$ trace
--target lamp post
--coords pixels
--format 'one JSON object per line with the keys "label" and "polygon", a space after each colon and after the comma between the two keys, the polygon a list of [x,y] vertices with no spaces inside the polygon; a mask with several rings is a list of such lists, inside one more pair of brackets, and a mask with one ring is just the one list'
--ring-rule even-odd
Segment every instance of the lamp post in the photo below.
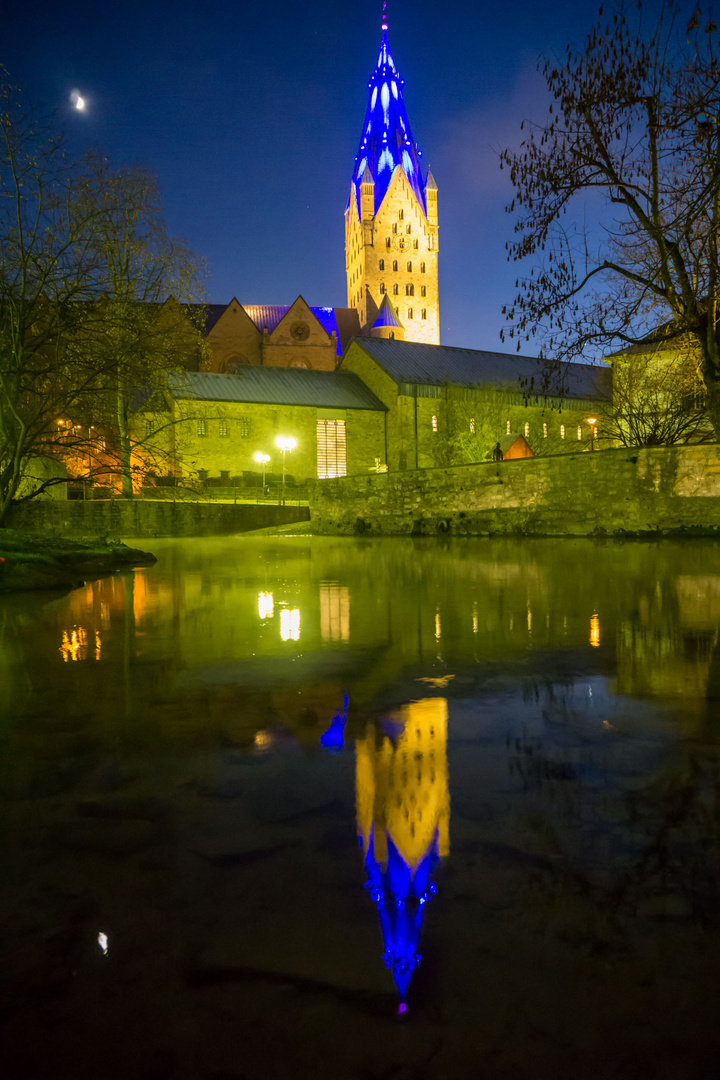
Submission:
{"label": "lamp post", "polygon": [[590,425],[591,431],[591,450],[596,449],[595,445],[596,437],[596,432],[597,418],[593,417],[589,417],[591,418],[586,418],[586,422]]}
{"label": "lamp post", "polygon": [[291,437],[278,436],[276,439],[276,445],[280,450],[282,454],[282,476],[281,499],[281,504],[285,505],[285,485],[286,453],[291,451],[295,448],[297,444],[295,439]]}
{"label": "lamp post", "polygon": [[265,486],[266,468],[267,464],[270,460],[270,455],[259,452],[254,454],[254,460],[262,465],[262,493],[264,498],[265,492]]}

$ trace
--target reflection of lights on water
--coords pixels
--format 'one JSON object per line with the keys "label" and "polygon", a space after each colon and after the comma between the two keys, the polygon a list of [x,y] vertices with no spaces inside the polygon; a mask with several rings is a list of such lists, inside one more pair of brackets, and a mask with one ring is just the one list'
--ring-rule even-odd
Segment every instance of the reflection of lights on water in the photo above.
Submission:
{"label": "reflection of lights on water", "polygon": [[[82,626],[74,626],[70,632],[63,631],[59,650],[64,662],[73,661],[87,660],[88,648],[87,632]],[[101,639],[99,631],[94,630],[94,659],[99,661],[101,652]]]}
{"label": "reflection of lights on water", "polygon": [[349,589],[334,582],[321,582],[319,594],[320,604],[321,636],[323,641],[341,641],[345,642],[349,640]]}
{"label": "reflection of lights on water", "polygon": [[527,628],[530,633],[532,630],[532,612],[528,607],[527,616]]}
{"label": "reflection of lights on water", "polygon": [[265,750],[269,749],[272,743],[272,737],[270,733],[263,730],[261,730],[255,733],[254,744],[255,748],[259,750]]}
{"label": "reflection of lights on water", "polygon": [[473,607],[472,617],[472,621],[473,633],[478,633],[479,626],[477,608],[477,604],[474,604]]}
{"label": "reflection of lights on water", "polygon": [[99,932],[97,940],[99,946],[104,955],[108,956],[109,945],[109,941],[108,937],[104,932]]}
{"label": "reflection of lights on water", "polygon": [[435,636],[436,640],[440,640],[441,636],[441,621],[439,612],[436,612],[435,617]]}
{"label": "reflection of lights on water", "polygon": [[599,616],[595,614],[591,617],[590,624],[590,633],[589,642],[591,646],[599,647],[600,641],[600,631]]}
{"label": "reflection of lights on water", "polygon": [[258,612],[261,619],[272,618],[274,611],[273,593],[261,592],[258,596]]}
{"label": "reflection of lights on water", "polygon": [[283,641],[291,640],[298,641],[300,636],[300,613],[299,609],[282,609],[280,616],[280,636]]}

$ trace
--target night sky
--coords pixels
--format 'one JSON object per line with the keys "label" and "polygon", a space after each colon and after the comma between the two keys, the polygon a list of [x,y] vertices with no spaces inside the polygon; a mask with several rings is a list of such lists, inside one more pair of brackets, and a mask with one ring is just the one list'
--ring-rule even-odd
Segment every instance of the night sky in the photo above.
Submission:
{"label": "night sky", "polygon": [[[300,293],[312,305],[346,306],[343,216],[367,102],[367,82],[376,62],[381,36],[381,4],[377,0],[253,3],[242,0],[113,0],[62,4],[56,0],[0,0],[0,60],[31,97],[55,111],[74,151],[97,148],[116,166],[148,165],[160,180],[169,232],[186,238],[190,248],[208,262],[207,301],[288,304]],[[388,41],[404,83],[404,94],[413,133],[439,187],[441,340],[445,344],[500,351],[501,308],[513,298],[517,268],[507,264],[503,245],[512,235],[512,219],[503,210],[510,197],[508,174],[498,168],[498,148],[519,143],[522,118],[544,119],[548,102],[535,64],[540,53],[562,54],[568,42],[579,43],[597,19],[598,0],[516,0],[514,4],[390,0]],[[69,98],[74,89],[88,99],[86,112],[74,111]]]}

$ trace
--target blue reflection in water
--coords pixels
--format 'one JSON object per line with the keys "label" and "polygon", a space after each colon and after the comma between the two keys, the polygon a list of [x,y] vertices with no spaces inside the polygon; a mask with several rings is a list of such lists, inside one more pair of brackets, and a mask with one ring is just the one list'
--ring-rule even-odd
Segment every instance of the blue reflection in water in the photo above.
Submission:
{"label": "blue reflection in water", "polygon": [[421,958],[419,947],[426,903],[437,890],[430,876],[442,857],[449,853],[449,799],[447,775],[447,701],[443,698],[430,698],[409,704],[382,721],[379,738],[372,724],[356,745],[356,781],[358,828],[368,877],[365,887],[376,905],[382,929],[385,963],[394,979],[400,1000],[399,1013],[405,1013],[411,980]]}
{"label": "blue reflection in water", "polygon": [[328,728],[320,737],[320,743],[325,749],[337,751],[341,750],[344,745],[344,733],[347,720],[348,704],[348,696],[346,692],[343,697],[343,704],[342,709],[335,714]]}

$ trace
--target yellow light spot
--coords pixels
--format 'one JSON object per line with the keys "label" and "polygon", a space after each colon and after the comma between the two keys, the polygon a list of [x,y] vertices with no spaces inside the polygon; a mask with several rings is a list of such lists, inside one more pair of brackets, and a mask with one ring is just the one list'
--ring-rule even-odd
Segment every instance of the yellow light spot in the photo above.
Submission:
{"label": "yellow light spot", "polygon": [[261,592],[258,596],[258,612],[261,619],[272,618],[274,611],[273,593]]}
{"label": "yellow light spot", "polygon": [[298,641],[300,636],[300,613],[299,609],[282,609],[280,619],[280,636],[283,641],[291,640]]}
{"label": "yellow light spot", "polygon": [[590,624],[590,634],[589,641],[591,646],[598,647],[600,643],[600,631],[599,616],[595,614],[591,617]]}

